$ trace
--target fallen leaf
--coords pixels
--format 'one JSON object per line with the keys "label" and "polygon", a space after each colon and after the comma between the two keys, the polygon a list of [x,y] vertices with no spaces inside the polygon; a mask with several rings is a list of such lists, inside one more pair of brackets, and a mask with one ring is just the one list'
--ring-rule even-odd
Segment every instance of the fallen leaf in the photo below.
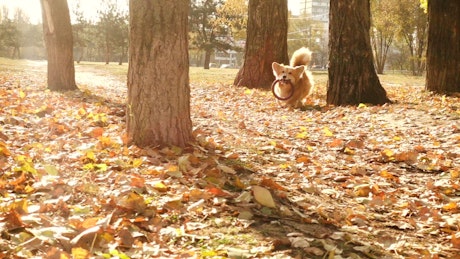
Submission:
{"label": "fallen leaf", "polygon": [[252,186],[252,189],[255,201],[264,206],[271,208],[275,208],[277,206],[276,205],[271,194],[269,190],[263,187],[257,186]]}

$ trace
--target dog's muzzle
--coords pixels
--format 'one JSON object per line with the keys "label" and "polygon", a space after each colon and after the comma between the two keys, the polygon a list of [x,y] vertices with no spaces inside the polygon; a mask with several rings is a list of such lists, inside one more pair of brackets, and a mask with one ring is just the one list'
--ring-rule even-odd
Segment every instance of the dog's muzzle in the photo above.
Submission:
{"label": "dog's muzzle", "polygon": [[[272,84],[271,89],[274,96],[279,100],[280,100],[284,101],[289,99],[293,96],[294,92],[294,87],[293,83],[289,80],[283,79],[276,79]],[[290,92],[287,97],[281,97],[276,94],[275,90],[275,86],[277,83],[288,84],[290,85]]]}

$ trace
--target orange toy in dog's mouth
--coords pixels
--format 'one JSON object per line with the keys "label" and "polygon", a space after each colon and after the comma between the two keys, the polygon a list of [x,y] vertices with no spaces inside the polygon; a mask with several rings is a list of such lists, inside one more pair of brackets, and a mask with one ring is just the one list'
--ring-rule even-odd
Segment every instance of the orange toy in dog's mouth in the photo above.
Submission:
{"label": "orange toy in dog's mouth", "polygon": [[[279,100],[280,100],[284,101],[289,99],[293,96],[294,92],[294,87],[293,83],[289,80],[280,79],[276,79],[272,84],[271,89],[274,96]],[[275,86],[277,83],[288,84],[289,84],[290,88],[290,92],[289,92],[288,96],[284,97],[278,96],[275,91]]]}

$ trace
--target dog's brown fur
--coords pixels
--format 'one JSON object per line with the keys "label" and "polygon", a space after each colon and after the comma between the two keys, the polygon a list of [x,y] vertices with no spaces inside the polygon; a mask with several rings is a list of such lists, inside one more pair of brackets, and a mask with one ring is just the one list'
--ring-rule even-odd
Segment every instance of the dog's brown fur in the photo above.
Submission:
{"label": "dog's brown fur", "polygon": [[303,106],[303,102],[306,97],[309,96],[314,86],[313,78],[311,73],[306,67],[309,63],[311,59],[311,52],[308,48],[302,47],[294,52],[290,62],[290,66],[285,65],[274,62],[272,64],[273,72],[277,80],[281,80],[274,86],[274,90],[277,96],[282,97],[288,97],[292,90],[291,88],[291,84],[283,83],[283,81],[289,80],[294,88],[292,97],[282,102],[287,106],[294,108],[298,108]]}

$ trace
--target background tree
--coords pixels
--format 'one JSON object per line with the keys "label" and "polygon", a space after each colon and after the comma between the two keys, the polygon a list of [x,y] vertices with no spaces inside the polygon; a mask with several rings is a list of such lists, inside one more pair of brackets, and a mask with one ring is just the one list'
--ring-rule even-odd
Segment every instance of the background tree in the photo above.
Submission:
{"label": "background tree", "polygon": [[229,35],[232,37],[234,41],[245,40],[246,36],[248,7],[246,0],[227,0],[220,6],[218,6],[216,12],[217,12],[216,23],[221,25],[224,24],[228,29]]}
{"label": "background tree", "polygon": [[192,0],[190,16],[190,23],[191,31],[190,35],[192,48],[203,51],[205,55],[204,60],[204,68],[209,70],[211,57],[215,50],[220,50],[225,51],[233,48],[234,43],[231,37],[230,27],[226,24],[221,22],[218,18],[218,8],[223,5],[224,1],[222,0]]}
{"label": "background tree", "polygon": [[143,0],[130,0],[129,4],[130,22],[130,55],[128,73],[127,135],[130,142],[139,146],[163,146],[167,145],[186,146],[192,139],[192,125],[190,114],[189,61],[188,56],[188,26],[189,0],[172,0],[168,1],[158,0],[147,1]]}
{"label": "background tree", "polygon": [[234,81],[234,85],[241,86],[246,86],[252,88],[262,88],[269,89],[274,78],[271,65],[274,61],[281,63],[288,64],[287,41],[288,17],[287,0],[250,0],[248,9],[249,15],[248,19],[247,38],[245,46],[245,56],[243,65],[240,69]]}
{"label": "background tree", "polygon": [[0,28],[0,41],[1,45],[2,45],[10,50],[9,57],[13,59],[17,59],[21,58],[21,47],[25,45],[24,43],[28,44],[24,39],[26,35],[25,33],[30,25],[29,18],[24,13],[22,9],[17,8],[14,12],[14,16],[12,19],[8,17],[8,9],[4,8],[3,11],[4,15],[5,15],[1,21]]}
{"label": "background tree", "polygon": [[104,0],[101,5],[102,8],[98,11],[99,19],[97,26],[99,33],[99,44],[104,51],[105,63],[109,64],[116,51],[119,55],[119,64],[121,64],[126,56],[128,41],[128,15],[118,8],[117,1],[108,0]]}
{"label": "background tree", "polygon": [[310,63],[311,66],[325,66],[328,61],[328,44],[327,31],[328,29],[323,22],[311,19],[305,15],[307,14],[302,14],[297,17],[289,17],[288,42],[288,54],[293,52],[301,47],[308,47],[312,52],[312,59]]}
{"label": "background tree", "polygon": [[369,0],[355,1],[331,0],[330,5],[330,38],[329,42],[330,52],[330,64],[328,76],[327,103],[335,105],[356,105],[360,103],[382,104],[390,102],[383,87],[381,85],[374,68],[369,34],[370,26],[370,5]]}
{"label": "background tree", "polygon": [[75,71],[73,57],[73,44],[72,29],[70,21],[69,9],[66,0],[41,0],[44,38],[47,52],[47,60],[48,88],[53,91],[72,90],[77,89],[75,78]]}
{"label": "background tree", "polygon": [[420,3],[420,0],[401,0],[396,2],[392,11],[396,14],[396,21],[399,26],[399,34],[405,42],[409,50],[410,58],[410,68],[413,76],[421,76],[425,70],[425,53],[427,41],[427,15]]}
{"label": "background tree", "polygon": [[1,47],[5,49],[9,54],[8,56],[13,59],[18,58],[20,58],[20,37],[21,37],[17,23],[13,20],[8,18],[5,18],[0,25],[0,42]]}
{"label": "background tree", "polygon": [[376,70],[378,74],[383,74],[389,50],[392,43],[398,31],[398,24],[396,23],[396,19],[394,11],[394,7],[400,0],[371,0],[371,11],[372,15],[371,26],[371,42],[373,50],[374,55],[374,59]]}
{"label": "background tree", "polygon": [[460,92],[460,5],[460,1],[428,0],[428,14],[429,20],[428,39],[426,89],[432,91],[439,93],[445,93]]}
{"label": "background tree", "polygon": [[73,36],[74,42],[74,48],[76,51],[76,55],[75,59],[77,63],[80,63],[83,58],[84,54],[87,44],[90,39],[88,39],[86,31],[89,26],[89,22],[81,9],[79,1],[78,3],[77,1],[73,9],[73,14],[75,18],[75,22],[72,25]]}

